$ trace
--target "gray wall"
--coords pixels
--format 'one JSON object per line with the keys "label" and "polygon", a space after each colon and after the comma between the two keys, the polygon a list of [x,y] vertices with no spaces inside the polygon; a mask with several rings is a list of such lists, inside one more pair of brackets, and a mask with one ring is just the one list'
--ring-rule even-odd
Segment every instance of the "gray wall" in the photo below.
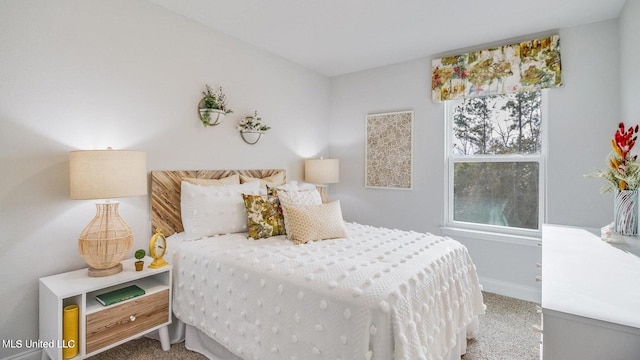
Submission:
{"label": "gray wall", "polygon": [[[444,221],[445,184],[444,125],[444,105],[431,102],[430,75],[431,57],[337,77],[331,79],[331,113],[330,142],[331,156],[341,159],[343,171],[340,183],[332,186],[333,196],[342,200],[343,212],[347,219],[380,226],[439,233]],[[547,201],[546,222],[587,227],[601,227],[611,221],[612,196],[599,194],[604,184],[595,179],[587,179],[583,175],[605,166],[611,137],[619,120],[618,21],[613,20],[579,27],[560,29],[565,87],[548,91],[548,116]],[[364,187],[365,118],[367,114],[397,110],[414,110],[414,187],[411,191],[370,189]],[[469,248],[487,289],[534,300],[539,297],[539,288],[533,280],[537,272],[534,264],[540,261],[540,249],[536,243],[506,243],[497,239],[457,236]]]}
{"label": "gray wall", "polygon": [[[547,223],[599,228],[613,221],[613,195],[599,192],[605,184],[601,179],[585,178],[583,175],[608,167],[607,157],[611,150],[610,141],[617,128],[617,124],[621,121],[620,112],[619,34],[617,19],[584,26],[561,30],[562,56],[565,87],[549,91],[549,139],[547,167]],[[637,123],[636,119],[626,121]]]}
{"label": "gray wall", "polygon": [[[380,226],[411,230],[437,232],[443,223],[444,193],[444,108],[442,104],[433,104],[430,99],[430,59],[420,59],[394,65],[332,78],[331,85],[330,147],[332,156],[341,160],[341,172],[340,183],[332,185],[333,197],[340,199],[343,213],[348,220]],[[366,114],[397,111],[414,110],[414,147],[413,190],[393,190],[364,188],[365,128]]]}
{"label": "gray wall", "polygon": [[638,20],[640,17],[640,0],[627,0],[620,16],[620,48],[621,52],[620,61],[622,117],[626,122],[633,123],[640,123],[640,90],[638,90],[638,84],[640,84],[640,68],[638,62],[640,58],[640,49],[638,37],[640,34],[640,23]]}
{"label": "gray wall", "polygon": [[[77,237],[95,214],[93,201],[69,200],[68,151],[79,149],[134,149],[147,151],[149,170],[172,169],[286,168],[290,179],[302,179],[303,158],[321,155],[328,151],[329,79],[253,47],[224,36],[142,0],[117,0],[11,1],[1,0],[0,5],[0,213],[0,285],[0,339],[38,339],[38,278],[86,266],[77,249]],[[217,127],[204,128],[198,119],[196,108],[205,84],[222,85],[235,112]],[[120,212],[135,234],[133,250],[147,246],[150,233],[149,199],[145,196],[121,199]],[[254,108],[272,128],[256,146],[244,144],[235,128],[238,119],[253,113]],[[0,358],[28,350],[0,347]]]}

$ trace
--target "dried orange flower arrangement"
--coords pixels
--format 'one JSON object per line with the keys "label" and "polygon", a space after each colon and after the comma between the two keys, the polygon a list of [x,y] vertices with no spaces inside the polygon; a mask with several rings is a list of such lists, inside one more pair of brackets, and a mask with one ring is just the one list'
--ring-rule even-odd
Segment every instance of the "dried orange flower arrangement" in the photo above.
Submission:
{"label": "dried orange flower arrangement", "polygon": [[603,192],[609,192],[613,190],[637,190],[640,186],[640,168],[637,155],[632,155],[631,151],[636,143],[639,126],[625,128],[624,122],[620,122],[617,130],[611,142],[613,151],[609,156],[609,168],[605,170],[598,170],[593,176],[602,178],[609,183],[603,188]]}

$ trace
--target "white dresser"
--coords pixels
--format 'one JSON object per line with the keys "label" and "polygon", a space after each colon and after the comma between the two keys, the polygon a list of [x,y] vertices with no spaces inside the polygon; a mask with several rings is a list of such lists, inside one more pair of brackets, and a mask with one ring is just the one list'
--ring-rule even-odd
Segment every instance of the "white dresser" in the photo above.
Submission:
{"label": "white dresser", "polygon": [[572,227],[545,225],[543,229],[542,254],[542,292],[543,338],[542,352],[544,360],[618,360],[640,359],[640,239],[634,239],[626,244],[610,244],[601,240],[599,230],[593,231]]}

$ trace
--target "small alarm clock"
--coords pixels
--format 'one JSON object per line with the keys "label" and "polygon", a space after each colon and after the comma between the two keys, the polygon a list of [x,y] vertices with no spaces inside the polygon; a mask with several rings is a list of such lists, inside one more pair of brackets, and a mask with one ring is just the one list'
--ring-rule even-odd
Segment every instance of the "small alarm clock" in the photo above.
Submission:
{"label": "small alarm clock", "polygon": [[167,242],[166,238],[160,229],[157,229],[155,234],[151,237],[149,245],[149,250],[150,256],[154,259],[148,267],[151,268],[159,268],[168,264],[162,257],[166,254],[167,248]]}

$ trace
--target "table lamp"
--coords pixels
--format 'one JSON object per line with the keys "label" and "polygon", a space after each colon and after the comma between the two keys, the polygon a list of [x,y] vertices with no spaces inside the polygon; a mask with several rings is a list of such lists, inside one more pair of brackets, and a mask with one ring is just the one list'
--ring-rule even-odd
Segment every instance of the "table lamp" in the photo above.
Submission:
{"label": "table lamp", "polygon": [[323,203],[328,203],[329,201],[326,191],[326,184],[335,183],[339,182],[339,159],[327,159],[321,158],[319,159],[305,159],[305,181],[311,183],[316,184],[321,196]]}
{"label": "table lamp", "polygon": [[72,151],[69,156],[70,162],[70,195],[72,199],[102,199],[96,203],[97,212],[95,216],[82,232],[79,238],[78,245],[80,254],[89,265],[89,276],[96,277],[113,275],[122,271],[121,261],[133,244],[133,236],[130,227],[118,214],[118,208],[119,202],[108,200],[112,198],[147,195],[147,180],[146,153],[139,151],[115,150],[109,148],[105,150]]}

